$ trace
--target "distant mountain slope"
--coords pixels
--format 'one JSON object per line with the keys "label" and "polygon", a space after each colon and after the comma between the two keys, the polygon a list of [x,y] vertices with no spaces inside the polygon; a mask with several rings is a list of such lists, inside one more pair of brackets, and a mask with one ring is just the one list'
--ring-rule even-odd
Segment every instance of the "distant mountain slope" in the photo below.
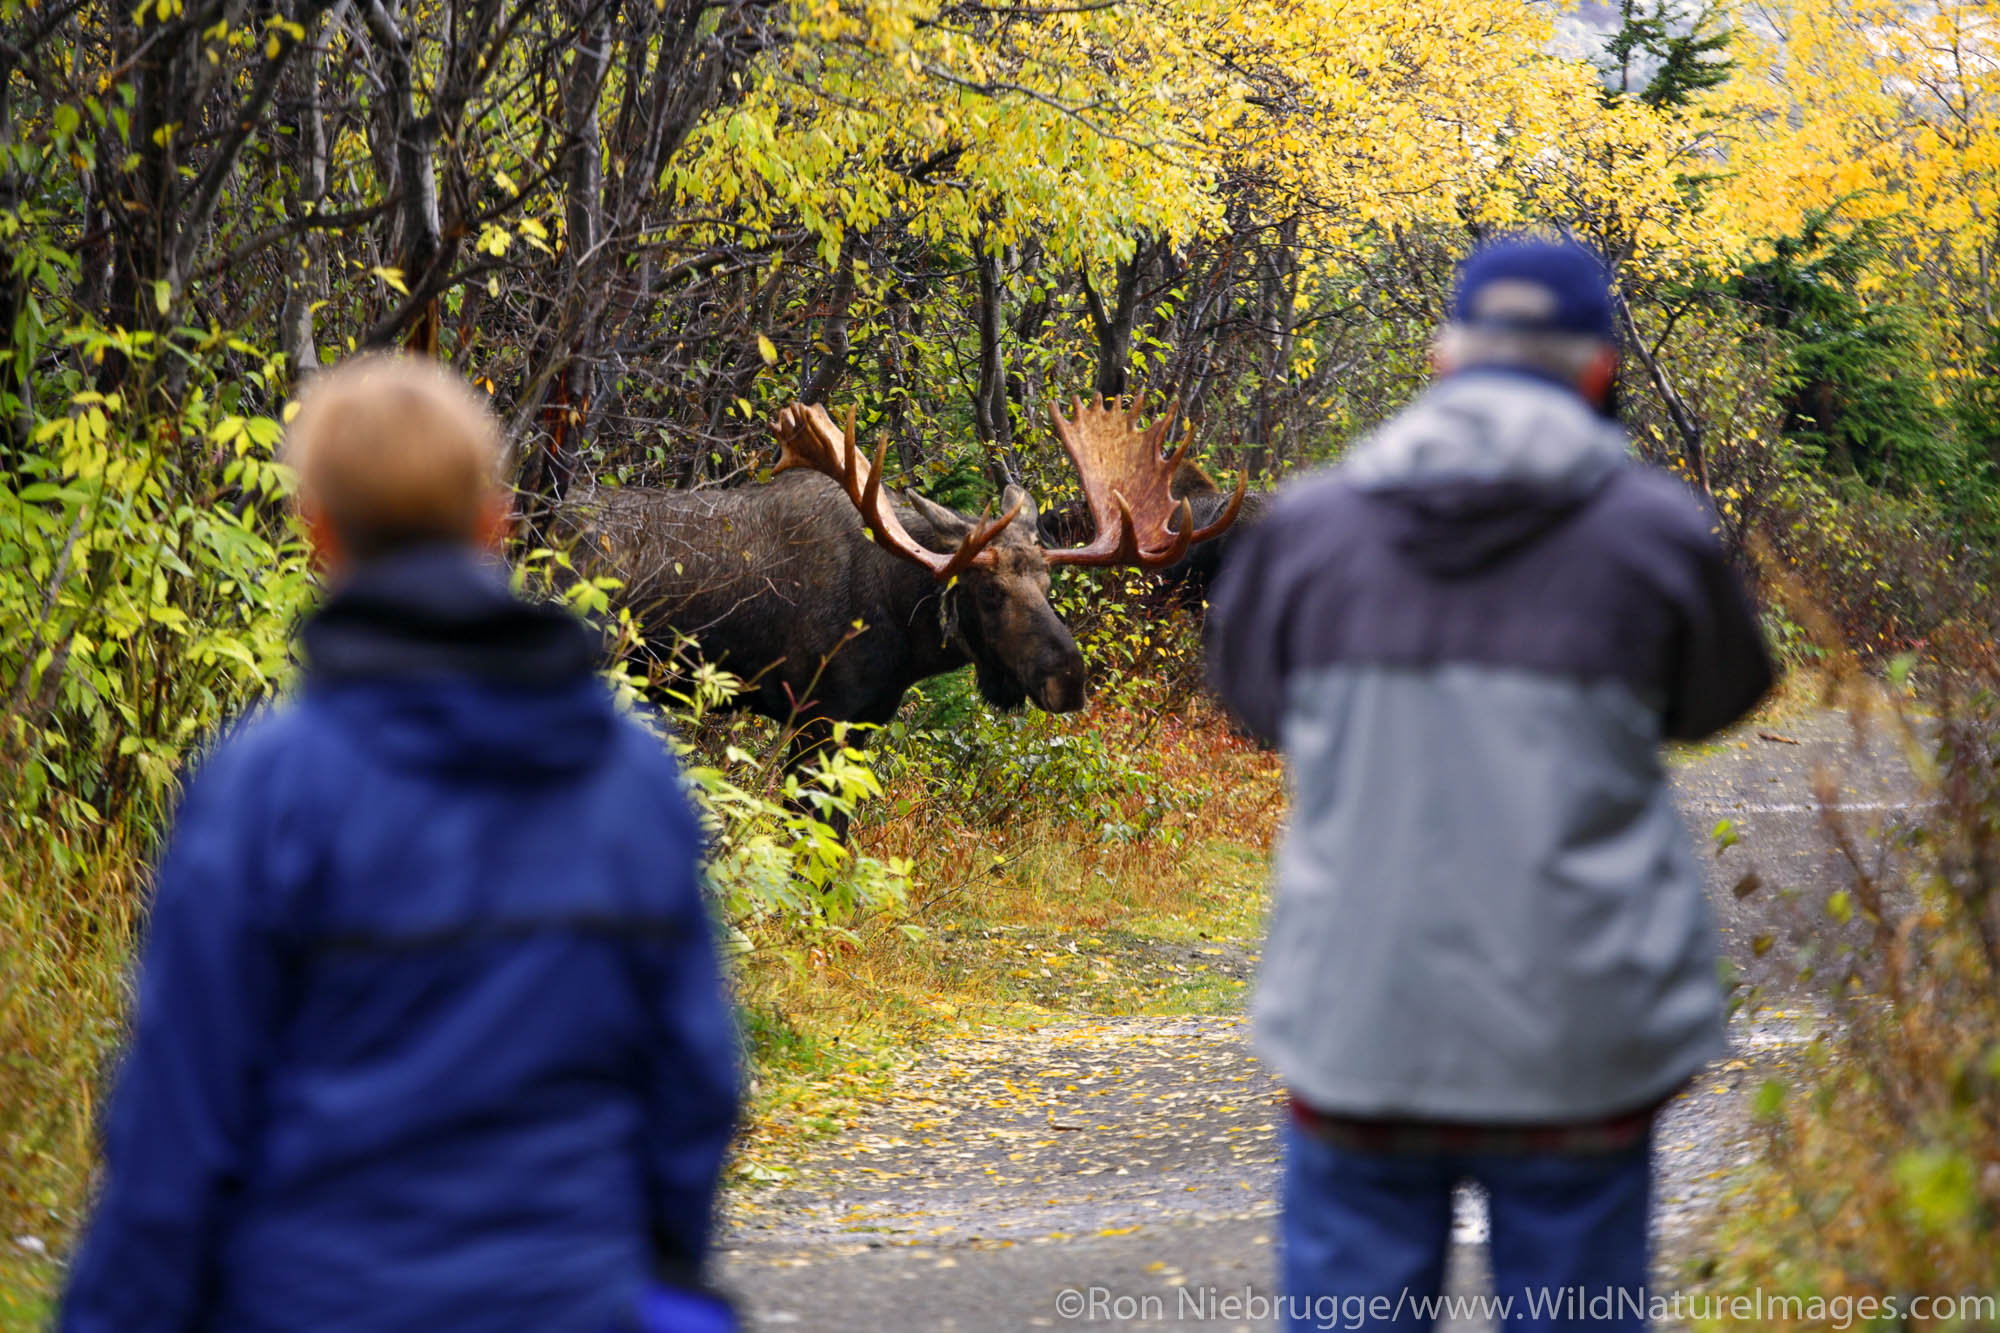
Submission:
{"label": "distant mountain slope", "polygon": [[1556,48],[1560,53],[1581,58],[1594,58],[1602,54],[1604,39],[1620,26],[1619,5],[1602,0],[1588,0],[1576,5],[1555,3],[1551,0],[1534,0],[1559,10],[1555,23],[1557,39]]}

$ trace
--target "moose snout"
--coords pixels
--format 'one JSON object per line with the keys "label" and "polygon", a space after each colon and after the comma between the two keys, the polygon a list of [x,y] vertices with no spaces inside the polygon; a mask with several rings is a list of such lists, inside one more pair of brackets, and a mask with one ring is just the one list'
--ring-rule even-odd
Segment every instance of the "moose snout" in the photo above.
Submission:
{"label": "moose snout", "polygon": [[1065,713],[1079,710],[1084,706],[1086,673],[1080,653],[1071,659],[1053,663],[1038,677],[1032,694],[1038,706],[1050,713]]}

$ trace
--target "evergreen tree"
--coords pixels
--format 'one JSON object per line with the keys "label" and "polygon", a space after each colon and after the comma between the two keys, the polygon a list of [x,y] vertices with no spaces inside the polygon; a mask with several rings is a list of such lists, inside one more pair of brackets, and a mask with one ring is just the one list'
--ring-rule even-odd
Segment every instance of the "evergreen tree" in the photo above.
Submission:
{"label": "evergreen tree", "polygon": [[1749,306],[1761,324],[1778,334],[1783,356],[1785,431],[1790,438],[1822,459],[1830,471],[1857,476],[1871,485],[1952,491],[1974,471],[1922,379],[1909,371],[1922,361],[1910,320],[1897,305],[1863,299],[1858,286],[1861,275],[1882,262],[1881,243],[1873,227],[1835,230],[1833,209],[1810,215],[1798,235],[1776,239],[1771,257],[1749,266],[1729,284],[1729,293]]}
{"label": "evergreen tree", "polygon": [[[1727,23],[1705,4],[1689,10],[1674,0],[1653,0],[1649,6],[1637,0],[1621,0],[1621,24],[1605,45],[1615,85],[1609,95],[1615,98],[1633,97],[1653,108],[1685,106],[1696,94],[1725,82],[1735,65],[1727,53],[1733,34]],[[1642,75],[1646,81],[1635,91],[1633,84]]]}
{"label": "evergreen tree", "polygon": [[1954,405],[1959,431],[1969,456],[1975,460],[1984,460],[1989,467],[2000,471],[2000,323],[1992,323],[1985,328],[1968,375],[1959,388]]}

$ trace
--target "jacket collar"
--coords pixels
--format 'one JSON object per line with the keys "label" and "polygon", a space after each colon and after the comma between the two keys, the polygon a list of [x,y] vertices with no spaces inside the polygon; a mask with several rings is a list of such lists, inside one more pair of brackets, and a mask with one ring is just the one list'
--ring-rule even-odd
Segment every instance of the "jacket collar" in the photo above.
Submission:
{"label": "jacket collar", "polygon": [[319,611],[306,620],[300,635],[308,679],[317,682],[390,677],[465,676],[516,686],[553,686],[589,675],[596,657],[596,638],[581,621],[560,608],[521,601],[510,592],[504,566],[461,546],[434,545],[417,548],[362,565],[342,578]]}
{"label": "jacket collar", "polygon": [[1341,467],[1348,482],[1367,490],[1444,482],[1507,483],[1573,495],[1587,494],[1629,459],[1629,446],[1622,429],[1596,412],[1574,389],[1533,375],[1482,367],[1463,370],[1437,381],[1408,407],[1353,450]]}

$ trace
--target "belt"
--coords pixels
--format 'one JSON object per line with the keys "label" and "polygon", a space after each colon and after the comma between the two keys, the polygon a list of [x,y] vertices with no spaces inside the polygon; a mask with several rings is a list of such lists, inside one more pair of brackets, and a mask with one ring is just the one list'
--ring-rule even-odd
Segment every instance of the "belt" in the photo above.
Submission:
{"label": "belt", "polygon": [[1574,1123],[1531,1125],[1500,1125],[1418,1120],[1350,1117],[1316,1110],[1293,1095],[1289,1103],[1294,1122],[1303,1130],[1336,1147],[1355,1152],[1415,1154],[1520,1154],[1531,1153],[1608,1154],[1626,1151],[1646,1142],[1657,1114],[1673,1094],[1657,1102],[1605,1119]]}

